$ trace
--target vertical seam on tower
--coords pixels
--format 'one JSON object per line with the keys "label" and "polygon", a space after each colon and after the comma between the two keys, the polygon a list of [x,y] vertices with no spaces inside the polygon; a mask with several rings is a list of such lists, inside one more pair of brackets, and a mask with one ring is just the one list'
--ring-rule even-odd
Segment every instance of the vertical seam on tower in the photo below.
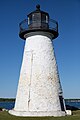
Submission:
{"label": "vertical seam on tower", "polygon": [[32,72],[33,60],[33,51],[31,51],[31,71],[30,78],[29,89],[29,93],[28,106],[28,112],[29,110],[30,98],[30,94],[31,84],[32,76]]}

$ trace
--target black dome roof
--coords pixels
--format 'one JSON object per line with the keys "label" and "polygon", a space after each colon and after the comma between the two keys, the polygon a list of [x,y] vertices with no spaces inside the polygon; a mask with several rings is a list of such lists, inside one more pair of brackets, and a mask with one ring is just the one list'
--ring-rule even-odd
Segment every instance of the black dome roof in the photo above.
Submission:
{"label": "black dome roof", "polygon": [[40,4],[36,5],[36,10],[32,12],[27,15],[28,17],[33,14],[35,13],[39,13],[44,14],[48,16],[50,15],[46,12],[40,10],[40,5],[38,5]]}

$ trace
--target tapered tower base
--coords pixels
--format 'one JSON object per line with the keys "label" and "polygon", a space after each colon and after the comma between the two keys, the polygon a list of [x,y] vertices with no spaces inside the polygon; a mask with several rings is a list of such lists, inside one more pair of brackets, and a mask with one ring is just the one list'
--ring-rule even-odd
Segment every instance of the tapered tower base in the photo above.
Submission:
{"label": "tapered tower base", "polygon": [[[44,33],[47,35],[33,35],[27,38],[26,37],[26,41],[24,51],[23,60],[21,69],[19,82],[17,94],[16,99],[15,106],[13,110],[9,111],[9,113],[18,116],[64,116],[66,115],[65,112],[64,102],[62,94],[62,91],[59,78],[56,61],[55,57],[54,50],[50,36],[50,34],[48,38],[48,33]],[[39,32],[38,34],[40,34]]]}

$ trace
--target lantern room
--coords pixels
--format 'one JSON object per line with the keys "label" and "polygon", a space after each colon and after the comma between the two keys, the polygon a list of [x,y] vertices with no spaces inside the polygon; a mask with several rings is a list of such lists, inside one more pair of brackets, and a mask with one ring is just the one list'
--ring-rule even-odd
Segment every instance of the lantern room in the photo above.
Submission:
{"label": "lantern room", "polygon": [[36,10],[32,12],[27,15],[27,19],[24,20],[19,24],[20,30],[19,34],[20,38],[24,39],[25,41],[26,39],[26,37],[32,34],[33,36],[33,34],[37,34],[38,31],[40,35],[40,32],[44,34],[47,32],[48,33],[49,33],[53,40],[54,39],[58,37],[58,23],[54,20],[50,19],[49,14],[48,13],[41,10],[40,9],[40,5],[36,5]]}
{"label": "lantern room", "polygon": [[38,5],[37,4],[36,9],[35,11],[30,13],[28,16],[28,25],[29,29],[33,29],[32,28],[36,29],[43,28],[48,29],[49,27],[48,22],[49,24],[49,14],[40,10],[40,5]]}

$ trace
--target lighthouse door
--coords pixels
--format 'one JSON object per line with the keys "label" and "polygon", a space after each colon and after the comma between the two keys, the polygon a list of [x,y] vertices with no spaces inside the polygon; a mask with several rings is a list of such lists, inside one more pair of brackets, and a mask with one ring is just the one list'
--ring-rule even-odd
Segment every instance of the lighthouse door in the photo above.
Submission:
{"label": "lighthouse door", "polygon": [[61,106],[61,110],[64,111],[64,107],[63,98],[62,96],[59,96]]}

